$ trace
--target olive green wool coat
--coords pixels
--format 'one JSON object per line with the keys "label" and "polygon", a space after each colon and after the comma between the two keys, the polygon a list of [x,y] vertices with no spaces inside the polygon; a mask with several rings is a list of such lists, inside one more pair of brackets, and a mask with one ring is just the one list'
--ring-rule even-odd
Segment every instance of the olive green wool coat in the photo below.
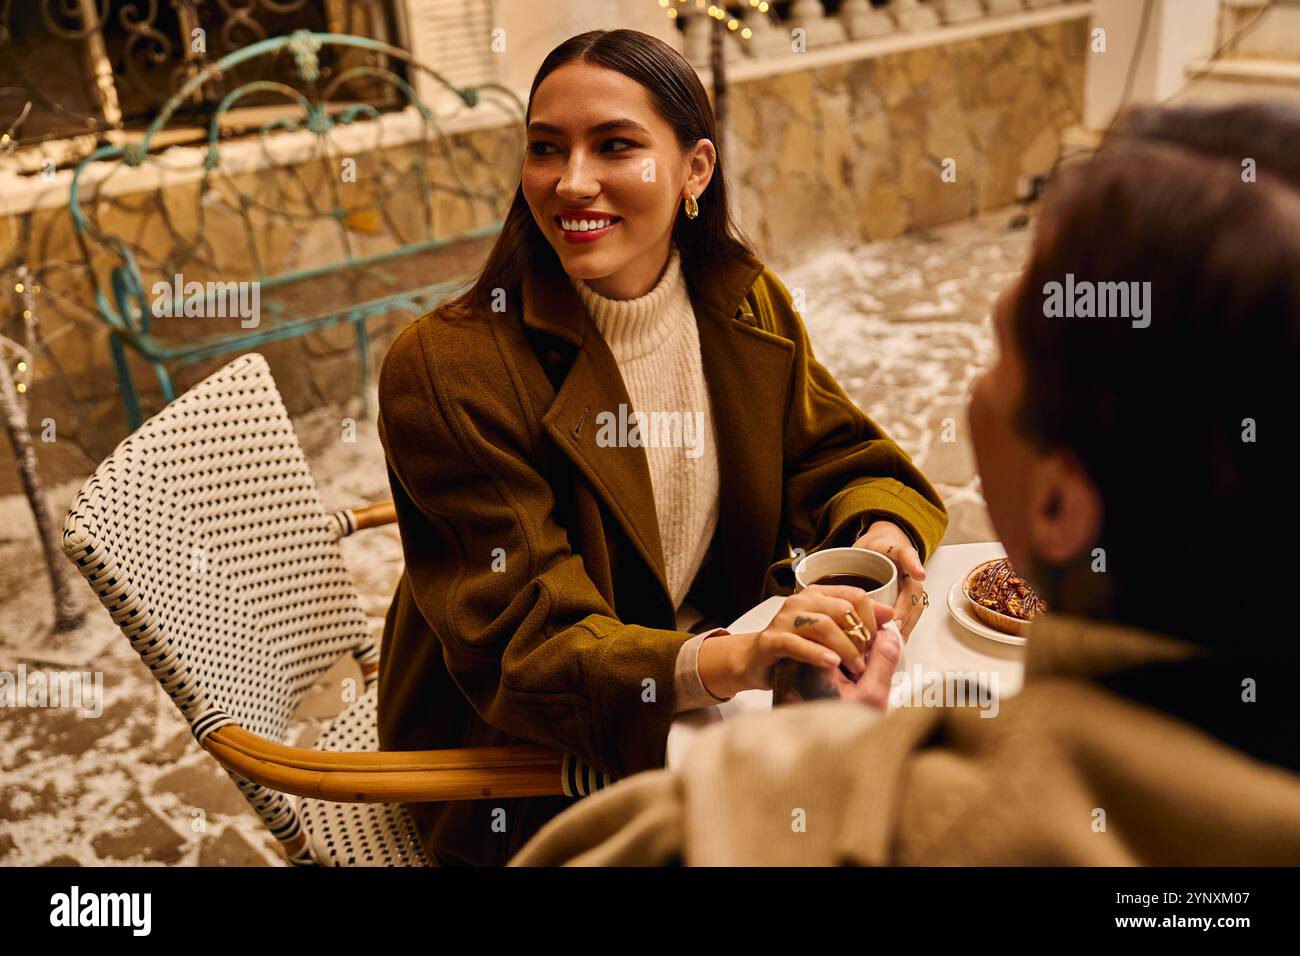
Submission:
{"label": "olive green wool coat", "polygon": [[[383,749],[431,749],[531,742],[565,751],[618,778],[662,765],[674,706],[674,666],[688,633],[676,631],[645,449],[598,444],[597,416],[631,403],[615,360],[556,259],[552,268],[531,272],[506,296],[506,311],[454,323],[437,308],[402,331],[385,358],[380,376],[380,424],[406,564],[386,620],[380,669],[379,730]],[[948,520],[938,495],[905,454],[849,398],[815,357],[788,290],[757,258],[739,252],[719,261],[691,294],[716,433],[721,481],[720,516],[708,557],[688,599],[710,619],[729,621],[772,593],[791,593],[790,551],[851,544],[862,515],[884,515],[907,530],[925,558],[936,547]],[[559,797],[411,805],[425,848],[443,863],[504,864],[543,824],[574,801]],[[572,354],[571,365],[556,390],[543,365]]]}

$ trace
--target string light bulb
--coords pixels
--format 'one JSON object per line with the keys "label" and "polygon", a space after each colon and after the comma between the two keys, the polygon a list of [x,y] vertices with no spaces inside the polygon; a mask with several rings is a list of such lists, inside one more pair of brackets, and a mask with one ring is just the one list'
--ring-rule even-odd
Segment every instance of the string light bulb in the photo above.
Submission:
{"label": "string light bulb", "polygon": [[[725,4],[711,3],[706,0],[695,0],[696,6],[705,10],[708,16],[726,24],[728,30],[737,33],[744,41],[753,38],[753,30],[729,14]],[[679,12],[666,0],[658,0],[658,5],[665,10],[666,16],[671,20],[679,19]],[[765,14],[770,8],[767,0],[748,0],[748,6]],[[677,5],[687,4],[690,0],[674,0]]]}
{"label": "string light bulb", "polygon": [[[35,317],[36,305],[33,296],[40,291],[39,285],[32,281],[32,275],[26,267],[20,266],[13,281],[13,292],[23,296],[21,315],[27,326],[28,335],[32,336]],[[0,335],[0,361],[14,362],[15,376],[24,379],[30,377],[28,357],[29,351]],[[15,393],[25,395],[30,391],[30,384],[26,381],[13,382]],[[10,344],[15,348],[9,349]]]}

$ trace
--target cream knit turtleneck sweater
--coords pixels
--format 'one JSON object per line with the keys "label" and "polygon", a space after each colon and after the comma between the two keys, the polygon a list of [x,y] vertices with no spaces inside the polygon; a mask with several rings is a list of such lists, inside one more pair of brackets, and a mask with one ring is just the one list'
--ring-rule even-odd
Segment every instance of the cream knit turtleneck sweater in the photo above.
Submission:
{"label": "cream knit turtleneck sweater", "polygon": [[[635,411],[649,468],[670,593],[681,626],[684,599],[703,562],[718,522],[720,482],[715,436],[695,317],[681,266],[679,249],[672,243],[666,268],[653,289],[638,298],[619,300],[601,296],[579,278],[569,278],[617,362],[631,402],[627,435],[632,440],[631,414]],[[699,681],[695,665],[703,634],[684,645],[678,664],[678,710],[718,702]],[[610,409],[616,419],[623,419],[619,409]]]}
{"label": "cream knit turtleneck sweater", "polygon": [[[653,289],[638,298],[619,300],[602,297],[580,279],[571,280],[618,363],[632,405],[627,411],[638,413],[652,485],[669,586],[674,608],[681,606],[712,539],[718,516],[720,482],[708,393],[704,376],[697,326],[681,268],[680,254],[674,243],[665,270]],[[652,414],[669,413],[652,432]]]}

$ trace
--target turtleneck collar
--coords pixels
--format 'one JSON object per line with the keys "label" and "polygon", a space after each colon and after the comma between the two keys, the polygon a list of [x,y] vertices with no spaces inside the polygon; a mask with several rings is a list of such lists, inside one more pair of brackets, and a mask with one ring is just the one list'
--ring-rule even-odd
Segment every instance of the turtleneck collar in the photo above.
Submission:
{"label": "turtleneck collar", "polygon": [[665,269],[654,287],[644,295],[630,299],[611,299],[597,293],[582,279],[570,276],[570,280],[615,357],[621,361],[633,359],[652,351],[674,331],[676,323],[671,321],[676,312],[667,306],[677,295],[685,295],[685,284],[681,268],[679,251],[675,243],[671,243],[669,256]]}

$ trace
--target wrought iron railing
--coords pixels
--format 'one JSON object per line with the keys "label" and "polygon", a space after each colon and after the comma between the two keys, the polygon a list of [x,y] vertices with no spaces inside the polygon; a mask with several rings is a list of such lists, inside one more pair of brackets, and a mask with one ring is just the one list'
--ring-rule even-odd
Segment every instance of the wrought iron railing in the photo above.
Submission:
{"label": "wrought iron railing", "polygon": [[[166,401],[176,396],[169,369],[351,323],[358,344],[359,394],[367,399],[370,368],[367,317],[403,311],[418,315],[465,285],[495,236],[513,195],[523,148],[523,104],[513,92],[496,82],[460,88],[400,48],[362,37],[297,31],[243,47],[192,77],[159,112],[138,141],[100,147],[77,165],[68,203],[102,320],[106,323],[131,427],[142,417],[127,359],[128,348],[151,363]],[[154,150],[185,102],[217,76],[228,76],[247,61],[284,57],[295,65],[296,84],[256,80],[227,91],[213,111],[204,144]],[[406,73],[439,95],[424,102],[409,79],[387,69],[360,64],[326,79],[321,73],[322,54],[334,48],[376,52],[406,65]],[[278,97],[285,113],[262,123],[250,137],[223,137],[224,118],[247,98],[264,94]],[[387,116],[349,94],[353,82],[384,82],[408,105]],[[225,296],[233,290],[252,311],[238,315]]]}
{"label": "wrought iron railing", "polygon": [[[222,57],[261,40],[302,30],[362,36],[397,43],[396,0],[0,0],[0,132],[8,131],[11,143],[24,144],[116,129],[142,129],[186,82]],[[196,88],[178,110],[201,126],[228,90],[258,81],[293,85],[296,81],[294,62],[288,57],[249,61],[229,74]],[[391,60],[370,52],[338,50],[322,56],[321,71],[327,77],[359,65],[394,66]],[[378,108],[400,105],[390,85],[376,82],[367,87],[354,84],[353,95]],[[258,105],[257,96],[241,105]]]}

